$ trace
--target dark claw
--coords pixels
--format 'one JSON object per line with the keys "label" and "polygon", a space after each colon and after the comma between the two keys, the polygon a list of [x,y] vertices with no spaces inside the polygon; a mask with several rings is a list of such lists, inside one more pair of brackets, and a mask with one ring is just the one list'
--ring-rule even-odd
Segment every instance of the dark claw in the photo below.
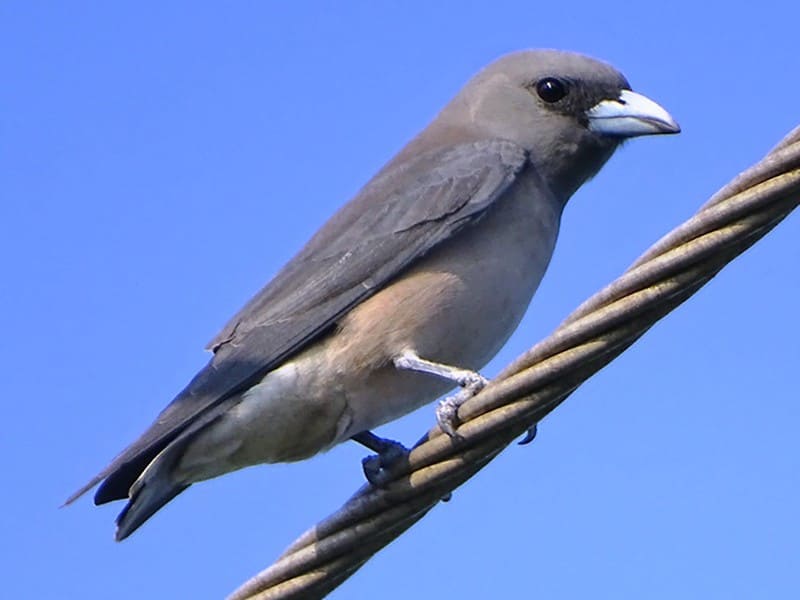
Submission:
{"label": "dark claw", "polygon": [[528,429],[526,433],[524,438],[518,442],[518,445],[526,445],[533,441],[537,434],[537,425],[533,425],[532,427]]}
{"label": "dark claw", "polygon": [[362,459],[362,466],[364,475],[369,483],[376,487],[381,487],[383,482],[381,477],[382,471],[382,462],[379,455],[372,455]]}
{"label": "dark claw", "polygon": [[367,457],[362,460],[364,474],[368,482],[376,487],[383,487],[386,482],[386,470],[396,465],[399,461],[406,460],[409,452],[403,445],[396,441],[380,438],[368,431],[355,435],[352,439],[379,453]]}

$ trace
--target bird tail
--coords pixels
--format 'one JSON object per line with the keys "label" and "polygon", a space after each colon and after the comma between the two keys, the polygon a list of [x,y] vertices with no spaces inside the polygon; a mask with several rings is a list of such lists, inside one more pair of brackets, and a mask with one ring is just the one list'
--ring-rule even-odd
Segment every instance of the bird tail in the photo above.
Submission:
{"label": "bird tail", "polygon": [[116,541],[120,541],[126,538],[137,529],[148,519],[167,503],[190,486],[189,484],[174,482],[160,467],[157,460],[143,472],[130,489],[128,502],[116,519]]}

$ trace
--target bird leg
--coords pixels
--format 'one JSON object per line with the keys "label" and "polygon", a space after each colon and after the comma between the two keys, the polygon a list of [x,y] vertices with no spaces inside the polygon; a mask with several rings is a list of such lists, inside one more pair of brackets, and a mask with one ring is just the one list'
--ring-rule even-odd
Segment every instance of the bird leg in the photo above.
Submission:
{"label": "bird leg", "polygon": [[460,406],[467,400],[479,392],[489,381],[477,372],[423,359],[412,351],[406,350],[395,358],[393,362],[396,368],[431,374],[456,383],[464,389],[442,400],[437,407],[436,412],[437,421],[442,431],[452,438],[456,437],[456,429],[459,423],[457,413]]}
{"label": "bird leg", "polygon": [[362,467],[366,478],[373,486],[382,487],[385,483],[385,470],[407,457],[409,452],[400,442],[379,437],[368,430],[354,435],[351,439],[378,453],[367,457],[362,460]]}
{"label": "bird leg", "polygon": [[[457,412],[460,405],[480,391],[489,381],[477,372],[423,359],[411,351],[406,351],[396,357],[393,362],[396,368],[430,374],[454,382],[463,388],[457,393],[442,400],[436,410],[437,421],[441,429],[451,437],[455,437],[458,424]],[[378,437],[370,431],[365,431],[355,435],[350,438],[377,453],[362,459],[362,465],[366,479],[373,485],[381,488],[385,483],[385,470],[400,461],[407,458],[409,450],[398,442]]]}

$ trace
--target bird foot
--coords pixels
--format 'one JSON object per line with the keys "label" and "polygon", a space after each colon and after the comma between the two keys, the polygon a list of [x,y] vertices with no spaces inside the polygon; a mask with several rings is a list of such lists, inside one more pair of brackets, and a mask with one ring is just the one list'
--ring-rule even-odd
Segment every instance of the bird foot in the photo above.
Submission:
{"label": "bird foot", "polygon": [[461,384],[463,389],[441,401],[437,407],[436,412],[436,418],[441,430],[452,438],[456,438],[457,434],[456,430],[460,423],[458,416],[458,410],[461,405],[480,391],[485,387],[489,380],[482,376],[478,373],[469,371]]}
{"label": "bird foot", "polygon": [[373,447],[377,454],[365,457],[362,461],[362,466],[365,477],[369,483],[376,487],[383,488],[387,482],[387,470],[396,465],[400,462],[407,459],[409,451],[403,444],[392,440],[378,438],[382,444],[380,448]]}
{"label": "bird foot", "polygon": [[462,388],[471,392],[471,395],[475,395],[489,383],[488,379],[484,377],[479,373],[474,371],[464,370],[461,374],[457,382]]}

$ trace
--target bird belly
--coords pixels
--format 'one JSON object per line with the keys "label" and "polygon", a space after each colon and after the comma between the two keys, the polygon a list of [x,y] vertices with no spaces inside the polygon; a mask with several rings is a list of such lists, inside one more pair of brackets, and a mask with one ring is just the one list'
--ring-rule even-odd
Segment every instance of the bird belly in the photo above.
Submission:
{"label": "bird belly", "polygon": [[360,432],[380,426],[429,403],[454,387],[453,383],[433,375],[397,369],[391,361],[407,349],[425,359],[465,369],[479,370],[497,353],[519,323],[547,267],[554,246],[560,218],[560,202],[537,200],[534,188],[523,181],[481,220],[427,255],[399,277],[348,313],[336,330],[272,372],[243,395],[241,401],[196,436],[181,459],[181,469],[192,482],[254,464],[292,461],[307,458]]}
{"label": "bird belly", "polygon": [[256,385],[247,390],[238,402],[216,420],[196,434],[182,455],[177,470],[177,479],[188,482],[196,482],[256,464],[297,461],[308,458],[329,447],[337,436],[338,430],[348,422],[346,400],[341,389],[341,383],[325,371],[326,363],[322,348],[318,346],[269,373]]}
{"label": "bird belly", "polygon": [[340,356],[360,364],[372,364],[374,368],[361,370],[363,375],[346,387],[348,410],[353,422],[342,432],[344,437],[381,425],[428,403],[455,386],[433,375],[397,370],[390,361],[402,352],[410,349],[422,358],[465,369],[479,370],[497,353],[517,327],[547,267],[555,244],[561,212],[561,203],[538,190],[535,179],[523,179],[514,191],[498,201],[498,205],[481,220],[432,252],[394,282],[354,309],[342,322],[340,332],[335,338]]}

